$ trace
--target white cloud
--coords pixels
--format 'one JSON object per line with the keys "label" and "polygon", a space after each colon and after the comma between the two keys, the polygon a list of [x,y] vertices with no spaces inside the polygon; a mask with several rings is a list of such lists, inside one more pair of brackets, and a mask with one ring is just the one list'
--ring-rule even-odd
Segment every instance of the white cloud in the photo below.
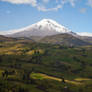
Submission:
{"label": "white cloud", "polygon": [[50,1],[48,0],[41,0],[45,3],[48,3]]}
{"label": "white cloud", "polygon": [[76,2],[77,1],[79,0],[61,0],[61,4],[64,4],[62,5],[69,3],[70,3],[70,5],[74,7]]}
{"label": "white cloud", "polygon": [[31,4],[32,6],[36,6],[37,4],[37,0],[0,0],[3,1],[8,2],[14,4]]}
{"label": "white cloud", "polygon": [[38,6],[38,8],[37,6],[38,10],[46,12],[47,11],[56,11],[61,8],[62,8],[62,5],[57,5],[56,7],[52,8],[47,8],[43,6]]}
{"label": "white cloud", "polygon": [[[1,1],[8,2],[14,4],[27,4],[31,5],[41,11],[56,11],[61,8],[62,8],[62,4],[59,4],[59,3],[55,6],[51,8],[47,8],[43,3],[47,3],[51,0],[41,0],[44,2],[42,3],[37,1],[39,0],[0,0]],[[61,1],[62,1],[63,0],[61,0]]]}
{"label": "white cloud", "polygon": [[[38,4],[37,8],[38,10],[43,11],[57,11],[57,10],[62,8],[65,4],[70,3],[70,5],[74,7],[75,5],[76,0],[56,0],[56,4],[57,4],[55,7],[51,8],[47,8],[44,6],[39,6]],[[42,1],[48,2],[51,0],[44,0]]]}
{"label": "white cloud", "polygon": [[[14,4],[27,4],[31,5],[31,6],[36,8],[41,11],[56,11],[61,8],[66,4],[70,4],[73,8],[75,6],[77,2],[81,1],[83,0],[0,0],[0,1],[7,2]],[[48,5],[50,1],[57,3],[56,4],[56,6],[51,7],[53,8],[48,8]],[[92,0],[86,0],[88,1],[87,4],[88,5],[92,7]],[[79,11],[84,13],[86,10],[84,9],[82,9]],[[45,3],[46,3],[46,4],[45,5]]]}
{"label": "white cloud", "polygon": [[88,36],[92,37],[92,33],[84,32],[81,32],[77,33],[78,35],[83,36]]}
{"label": "white cloud", "polygon": [[92,7],[92,0],[88,0],[87,5],[91,7]]}
{"label": "white cloud", "polygon": [[70,4],[74,7],[75,5],[75,1],[77,0],[69,0]]}

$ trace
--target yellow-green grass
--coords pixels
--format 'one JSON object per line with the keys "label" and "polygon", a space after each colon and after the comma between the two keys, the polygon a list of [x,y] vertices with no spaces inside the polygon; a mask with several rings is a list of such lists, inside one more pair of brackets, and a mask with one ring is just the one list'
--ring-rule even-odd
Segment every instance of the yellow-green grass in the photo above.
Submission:
{"label": "yellow-green grass", "polygon": [[86,78],[78,78],[74,79],[74,80],[79,82],[92,80],[92,79]]}
{"label": "yellow-green grass", "polygon": [[2,72],[4,72],[4,70],[0,69],[0,78],[2,76]]}
{"label": "yellow-green grass", "polygon": [[37,50],[31,50],[26,53],[28,55],[32,55],[36,52],[34,51],[39,51],[40,54],[43,54],[45,52],[43,50],[39,49]]}
{"label": "yellow-green grass", "polygon": [[[32,78],[37,79],[43,80],[44,79],[49,79],[58,81],[62,81],[62,79],[50,76],[46,75],[47,74],[36,73],[32,73],[31,76]],[[66,84],[67,83],[78,85],[82,85],[82,83],[77,81],[65,80]]]}
{"label": "yellow-green grass", "polygon": [[17,75],[15,74],[13,75],[8,75],[8,79],[19,79]]}
{"label": "yellow-green grass", "polygon": [[[18,79],[19,77],[18,73],[16,71],[16,73],[12,75],[8,75],[8,78],[11,79]],[[1,69],[0,70],[0,77],[2,77],[2,73],[5,71]]]}
{"label": "yellow-green grass", "polygon": [[19,44],[15,45],[11,47],[6,47],[0,48],[0,54],[7,54],[11,55],[14,54],[18,54],[18,55],[22,53],[22,49],[23,51],[24,49],[22,44]]}
{"label": "yellow-green grass", "polygon": [[[0,48],[0,53],[1,55],[5,54],[10,55],[19,55],[23,54],[23,51],[27,49],[30,49],[26,47],[25,48],[23,44],[15,44],[17,45],[8,46]],[[36,49],[38,50],[31,50],[25,53],[25,54],[30,55],[32,55],[36,52],[34,51],[39,51],[40,54],[43,54],[44,52],[44,50],[40,49]]]}
{"label": "yellow-green grass", "polygon": [[32,72],[31,77],[35,79],[41,79],[39,80],[45,79],[49,79],[61,81],[61,79],[55,77],[49,76],[45,74],[37,73],[33,73]]}

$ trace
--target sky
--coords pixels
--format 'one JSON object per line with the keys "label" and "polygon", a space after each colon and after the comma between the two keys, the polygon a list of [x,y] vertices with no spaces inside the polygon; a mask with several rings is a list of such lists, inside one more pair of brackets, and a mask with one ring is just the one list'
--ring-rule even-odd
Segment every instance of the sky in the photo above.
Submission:
{"label": "sky", "polygon": [[51,19],[56,21],[60,24],[66,27],[74,32],[81,33],[81,35],[92,35],[92,0],[0,0],[0,32],[5,32],[10,30],[14,31],[12,30],[23,28],[30,25],[35,23],[43,19]]}

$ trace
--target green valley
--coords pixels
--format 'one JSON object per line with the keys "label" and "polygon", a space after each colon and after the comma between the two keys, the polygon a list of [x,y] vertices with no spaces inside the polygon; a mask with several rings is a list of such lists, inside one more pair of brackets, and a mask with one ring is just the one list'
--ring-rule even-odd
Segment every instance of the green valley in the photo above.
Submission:
{"label": "green valley", "polygon": [[13,40],[5,41],[1,41],[0,44],[0,92],[91,92],[92,90],[92,47],[91,45],[81,46],[69,46],[65,45],[55,44],[38,43],[28,39],[22,39],[18,40],[12,39]]}

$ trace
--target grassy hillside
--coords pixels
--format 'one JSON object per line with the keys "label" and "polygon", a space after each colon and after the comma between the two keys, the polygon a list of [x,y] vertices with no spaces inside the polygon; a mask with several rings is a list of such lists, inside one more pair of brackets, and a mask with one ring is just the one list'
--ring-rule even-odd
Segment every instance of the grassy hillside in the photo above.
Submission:
{"label": "grassy hillside", "polygon": [[[35,43],[34,41],[26,39],[20,39],[22,40],[8,41],[0,42],[0,92],[91,92],[92,90],[92,46],[80,46],[82,47],[66,46],[58,45],[39,43]],[[63,79],[66,82],[62,82]],[[5,75],[2,74],[5,73]]]}
{"label": "grassy hillside", "polygon": [[89,45],[92,43],[88,43],[90,42],[86,40],[82,40],[82,37],[81,39],[77,37],[73,36],[69,34],[59,34],[57,35],[49,36],[45,37],[38,42],[40,42],[44,43],[57,44],[65,45],[70,46],[78,46]]}
{"label": "grassy hillside", "polygon": [[82,36],[80,36],[80,39],[84,40],[84,41],[92,43],[92,37]]}
{"label": "grassy hillside", "polygon": [[15,41],[16,39],[8,37],[7,37],[0,35],[0,42],[11,41]]}

